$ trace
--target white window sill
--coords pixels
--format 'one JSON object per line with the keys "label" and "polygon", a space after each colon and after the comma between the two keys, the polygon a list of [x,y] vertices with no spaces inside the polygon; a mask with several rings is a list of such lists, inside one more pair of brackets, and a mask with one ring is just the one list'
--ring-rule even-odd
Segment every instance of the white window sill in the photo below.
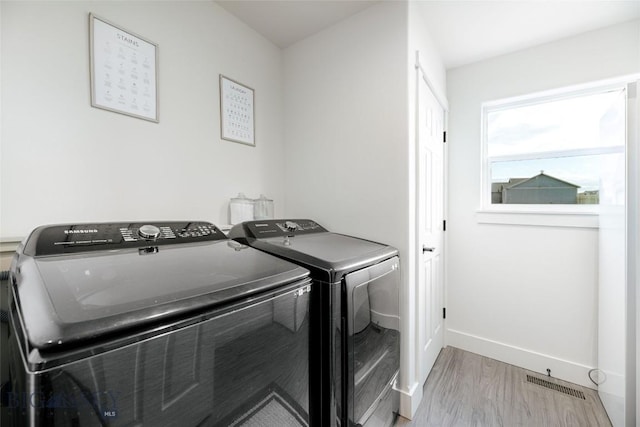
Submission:
{"label": "white window sill", "polygon": [[476,211],[477,222],[481,224],[525,225],[530,226],[564,227],[583,228],[599,228],[599,216],[597,212],[591,211],[582,211],[564,212],[520,210],[516,209],[510,210],[502,209],[498,210],[490,209],[485,209]]}

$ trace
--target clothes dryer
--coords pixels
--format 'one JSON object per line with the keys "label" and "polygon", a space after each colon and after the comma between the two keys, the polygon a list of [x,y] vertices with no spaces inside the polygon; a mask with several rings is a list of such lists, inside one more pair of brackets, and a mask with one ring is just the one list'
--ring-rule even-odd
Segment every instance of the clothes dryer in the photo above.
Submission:
{"label": "clothes dryer", "polygon": [[288,425],[308,426],[309,299],[312,282],[306,269],[227,239],[217,226],[204,222],[74,224],[38,227],[19,247],[10,271],[10,336],[9,341],[11,388],[6,398],[15,426],[90,426],[97,425],[196,426]]}
{"label": "clothes dryer", "polygon": [[229,234],[232,239],[310,269],[314,284],[311,300],[311,425],[326,426],[388,426],[394,423],[399,408],[399,396],[393,387],[398,375],[400,358],[399,305],[399,288],[400,276],[398,250],[390,246],[350,236],[330,232],[314,221],[306,219],[246,221],[233,227]]}

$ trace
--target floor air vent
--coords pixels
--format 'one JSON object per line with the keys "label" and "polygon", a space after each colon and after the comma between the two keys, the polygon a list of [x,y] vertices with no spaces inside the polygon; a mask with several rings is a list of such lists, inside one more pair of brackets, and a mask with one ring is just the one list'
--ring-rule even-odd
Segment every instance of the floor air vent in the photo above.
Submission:
{"label": "floor air vent", "polygon": [[581,399],[586,400],[585,396],[583,392],[572,388],[560,385],[529,375],[527,375],[527,382],[535,384],[549,389],[569,395]]}

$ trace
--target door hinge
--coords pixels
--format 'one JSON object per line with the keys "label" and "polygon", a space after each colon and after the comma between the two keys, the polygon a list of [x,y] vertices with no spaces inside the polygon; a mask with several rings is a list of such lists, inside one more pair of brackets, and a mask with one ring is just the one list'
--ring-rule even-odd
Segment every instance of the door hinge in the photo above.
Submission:
{"label": "door hinge", "polygon": [[443,133],[443,143],[446,143],[447,141],[447,133],[445,130]]}
{"label": "door hinge", "polygon": [[443,220],[443,231],[446,231],[446,220]]}
{"label": "door hinge", "polygon": [[446,319],[446,308],[443,307],[443,319]]}

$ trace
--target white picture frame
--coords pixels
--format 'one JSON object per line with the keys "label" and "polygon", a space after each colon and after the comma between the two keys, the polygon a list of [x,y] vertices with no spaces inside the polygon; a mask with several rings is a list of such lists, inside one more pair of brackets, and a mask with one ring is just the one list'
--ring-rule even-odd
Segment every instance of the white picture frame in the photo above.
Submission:
{"label": "white picture frame", "polygon": [[225,76],[220,74],[219,78],[220,92],[220,120],[221,138],[225,140],[241,143],[255,147],[255,90],[249,87]]}
{"label": "white picture frame", "polygon": [[90,12],[89,16],[91,103],[92,107],[98,108],[154,122],[159,124],[158,95],[158,45],[130,31],[124,29]]}

